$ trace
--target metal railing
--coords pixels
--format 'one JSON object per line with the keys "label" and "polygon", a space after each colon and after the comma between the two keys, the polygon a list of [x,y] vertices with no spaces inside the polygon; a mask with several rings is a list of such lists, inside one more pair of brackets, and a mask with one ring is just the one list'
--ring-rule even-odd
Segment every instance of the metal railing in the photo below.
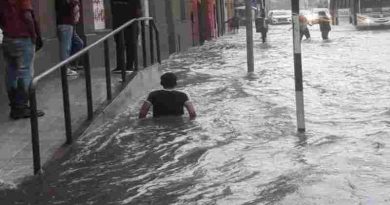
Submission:
{"label": "metal railing", "polygon": [[[34,174],[40,173],[41,171],[40,151],[39,142],[39,133],[37,111],[36,89],[39,81],[61,68],[61,76],[65,124],[66,138],[66,144],[71,144],[73,140],[72,131],[69,97],[69,89],[67,77],[67,65],[84,55],[84,67],[86,86],[87,107],[88,113],[88,120],[92,120],[94,115],[92,94],[91,77],[91,68],[89,60],[89,51],[93,48],[103,43],[104,47],[105,74],[106,80],[107,101],[111,101],[113,99],[112,95],[110,66],[109,45],[108,39],[117,34],[119,35],[119,50],[120,52],[115,55],[120,55],[120,60],[117,65],[122,69],[121,72],[122,84],[126,85],[127,81],[126,76],[124,50],[124,45],[125,41],[124,37],[124,29],[135,23],[139,23],[141,26],[141,37],[143,61],[143,66],[147,68],[146,49],[146,41],[145,22],[149,21],[150,51],[150,57],[151,64],[155,64],[154,45],[154,38],[155,36],[157,59],[158,63],[161,63],[159,32],[152,17],[143,17],[141,18],[133,19],[124,24],[90,45],[63,61],[59,63],[33,79],[29,89],[29,96],[31,111],[31,126],[32,146],[33,156]],[[138,71],[138,56],[135,54],[135,71]]]}

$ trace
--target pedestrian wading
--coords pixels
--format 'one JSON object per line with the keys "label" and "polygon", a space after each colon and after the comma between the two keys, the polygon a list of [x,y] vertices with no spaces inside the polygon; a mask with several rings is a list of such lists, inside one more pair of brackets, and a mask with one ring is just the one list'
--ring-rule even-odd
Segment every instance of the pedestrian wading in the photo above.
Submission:
{"label": "pedestrian wading", "polygon": [[157,90],[150,93],[140,109],[139,118],[141,119],[146,117],[150,107],[153,107],[153,117],[174,116],[182,116],[184,113],[184,107],[186,108],[189,114],[191,120],[196,117],[196,113],[193,104],[190,99],[189,95],[185,93],[180,91],[174,90],[177,84],[177,78],[175,74],[170,72],[162,75],[161,78],[161,84],[164,89]]}
{"label": "pedestrian wading", "polygon": [[320,11],[318,14],[319,18],[319,22],[320,30],[322,35],[322,39],[324,40],[328,40],[329,39],[328,36],[331,29],[330,22],[331,22],[330,18],[326,15],[325,11]]}

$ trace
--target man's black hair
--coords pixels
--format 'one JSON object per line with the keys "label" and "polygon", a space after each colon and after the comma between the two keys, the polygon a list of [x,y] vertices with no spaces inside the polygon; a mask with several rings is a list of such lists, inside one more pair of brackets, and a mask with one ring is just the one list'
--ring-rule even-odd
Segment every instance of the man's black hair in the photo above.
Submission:
{"label": "man's black hair", "polygon": [[177,84],[177,78],[175,74],[171,72],[169,72],[164,74],[159,78],[161,79],[161,83],[160,84],[165,88],[174,88]]}

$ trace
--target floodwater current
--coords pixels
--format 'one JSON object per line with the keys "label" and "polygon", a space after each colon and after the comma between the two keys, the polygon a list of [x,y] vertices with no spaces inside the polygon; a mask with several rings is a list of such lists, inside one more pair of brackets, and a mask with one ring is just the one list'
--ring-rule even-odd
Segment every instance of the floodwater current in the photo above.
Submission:
{"label": "floodwater current", "polygon": [[288,26],[271,26],[267,44],[261,44],[260,34],[255,34],[255,73],[248,75],[246,69],[246,45],[245,32],[242,28],[239,34],[230,34],[183,53],[174,55],[161,66],[178,74],[180,80],[178,88],[189,93],[197,109],[198,117],[193,121],[183,118],[137,120],[138,105],[129,105],[128,111],[90,133],[81,137],[65,161],[45,175],[42,183],[18,188],[8,193],[16,199],[13,204],[128,204],[141,205],[145,204],[162,205],[168,204],[181,205],[250,205],[261,204],[296,205],[332,204],[343,205],[380,205],[390,204],[390,74],[389,66],[390,54],[390,30],[358,31],[349,26],[334,26],[329,41],[320,40],[320,32],[316,26],[310,27],[313,39],[302,41],[303,78],[305,105],[306,133],[297,133],[296,123],[292,37]]}

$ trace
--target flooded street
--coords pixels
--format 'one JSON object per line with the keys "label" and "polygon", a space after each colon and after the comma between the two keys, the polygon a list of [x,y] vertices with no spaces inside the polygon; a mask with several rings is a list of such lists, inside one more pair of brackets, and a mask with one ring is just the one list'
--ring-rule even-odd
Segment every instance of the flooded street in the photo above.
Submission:
{"label": "flooded street", "polygon": [[305,103],[306,134],[298,134],[296,124],[293,55],[290,25],[270,27],[268,42],[263,45],[259,34],[255,34],[255,73],[248,76],[246,68],[246,37],[244,28],[236,35],[229,34],[205,45],[174,56],[163,62],[162,67],[174,71],[180,79],[178,88],[189,93],[197,109],[198,117],[193,122],[186,119],[137,119],[140,104],[130,105],[127,112],[79,139],[66,160],[50,168],[40,182],[32,181],[16,189],[1,192],[0,197],[7,198],[3,204],[131,204],[137,205],[150,204],[163,205],[167,204],[184,205],[194,204],[245,205],[269,204],[292,205],[336,204],[341,205],[390,205],[390,72],[389,68],[390,50],[390,30],[356,31],[352,26],[336,26],[330,33],[330,42],[321,41],[318,25],[311,27],[312,40],[302,42],[303,79]]}

